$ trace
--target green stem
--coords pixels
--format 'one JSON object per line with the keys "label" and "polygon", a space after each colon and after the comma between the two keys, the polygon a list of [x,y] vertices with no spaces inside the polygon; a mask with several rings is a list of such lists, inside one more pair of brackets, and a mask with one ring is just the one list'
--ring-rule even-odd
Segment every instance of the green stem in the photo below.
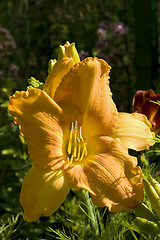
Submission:
{"label": "green stem", "polygon": [[95,208],[89,196],[89,194],[86,190],[82,190],[82,193],[83,199],[88,211],[88,217],[89,215],[91,229],[92,229],[96,237],[100,237],[99,227],[98,224],[97,217],[95,212]]}

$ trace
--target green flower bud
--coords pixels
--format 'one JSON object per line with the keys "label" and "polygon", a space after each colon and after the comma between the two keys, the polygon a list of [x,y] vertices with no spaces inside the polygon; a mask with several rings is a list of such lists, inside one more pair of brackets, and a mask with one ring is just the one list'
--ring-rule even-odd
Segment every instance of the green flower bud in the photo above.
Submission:
{"label": "green flower bud", "polygon": [[28,85],[27,89],[32,88],[36,88],[43,89],[44,83],[40,82],[33,77],[29,77],[31,78],[29,79],[28,80],[29,87]]}
{"label": "green flower bud", "polygon": [[149,164],[148,159],[147,159],[145,154],[143,153],[145,152],[141,152],[140,155],[140,160],[144,166],[148,166]]}
{"label": "green flower bud", "polygon": [[155,212],[159,219],[160,219],[160,198],[156,191],[152,185],[147,179],[143,179],[144,187],[146,194]]}
{"label": "green flower bud", "polygon": [[144,218],[150,221],[157,222],[158,222],[158,219],[154,213],[143,203],[139,205],[138,206],[135,210],[134,208],[134,210],[137,217],[138,217]]}
{"label": "green flower bud", "polygon": [[64,46],[60,45],[58,49],[58,60],[60,60],[66,57],[71,58],[72,58],[75,64],[79,62],[80,62],[79,54],[78,53],[75,46],[75,43],[71,43],[71,44],[67,41],[65,45]]}
{"label": "green flower bud", "polygon": [[52,70],[54,65],[57,61],[56,59],[55,59],[50,59],[48,63],[48,73],[49,75]]}
{"label": "green flower bud", "polygon": [[155,223],[151,221],[149,221],[146,219],[138,217],[137,216],[133,222],[134,222],[134,223],[139,229],[141,231],[144,233],[146,233],[152,236],[156,236],[160,234],[160,228],[159,224]]}
{"label": "green flower bud", "polygon": [[58,60],[60,60],[66,57],[65,54],[65,47],[61,45],[60,45],[58,49]]}
{"label": "green flower bud", "polygon": [[152,184],[152,185],[156,191],[160,198],[160,185],[153,177],[152,178],[150,174],[148,177],[149,182]]}

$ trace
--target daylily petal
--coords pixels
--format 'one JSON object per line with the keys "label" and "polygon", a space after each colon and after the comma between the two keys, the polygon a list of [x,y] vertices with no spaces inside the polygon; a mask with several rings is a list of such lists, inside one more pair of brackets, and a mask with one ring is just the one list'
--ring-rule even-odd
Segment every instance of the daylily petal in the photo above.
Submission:
{"label": "daylily petal", "polygon": [[29,154],[32,160],[39,168],[44,169],[56,169],[62,166],[64,162],[62,156],[62,149],[63,139],[62,141],[63,133],[61,128],[58,123],[62,110],[45,92],[38,89],[30,89],[25,92],[17,92],[10,98],[9,105],[9,112],[13,115],[15,119],[15,123],[19,124],[20,132],[25,138],[28,144]]}
{"label": "daylily petal", "polygon": [[112,136],[114,138],[118,138],[120,139],[122,144],[128,148],[133,149],[138,151],[143,150],[150,147],[150,146],[154,145],[154,141],[151,139],[154,137],[154,133],[150,131],[151,125],[145,116],[141,114],[135,113],[131,114],[125,113],[119,113],[118,118],[118,125]]}
{"label": "daylily petal", "polygon": [[99,206],[108,206],[110,210],[114,212],[118,212],[124,210],[130,211],[136,207],[143,201],[143,192],[142,175],[141,168],[137,164],[137,159],[129,155],[127,149],[121,144],[119,139],[113,139],[106,137],[101,137],[101,141],[106,145],[106,152],[95,156],[89,157],[80,163],[74,166],[70,166],[66,172],[67,176],[69,180],[73,185],[74,189],[79,189],[83,188],[89,191],[91,194],[92,199],[95,204]]}
{"label": "daylily petal", "polygon": [[48,216],[50,215],[57,210],[65,199],[70,189],[70,186],[68,182],[65,177],[64,173],[61,171],[42,171],[37,168],[38,167],[33,166],[28,173],[25,178],[23,183],[21,192],[20,197],[20,202],[24,209],[24,214],[23,216],[25,220],[30,221],[36,221],[42,216]]}
{"label": "daylily petal", "polygon": [[46,91],[49,96],[53,99],[55,92],[60,83],[61,82],[63,77],[67,74],[70,69],[74,64],[74,63],[73,59],[69,58],[65,58],[55,63],[51,72],[48,76],[45,83],[44,90],[45,91]]}
{"label": "daylily petal", "polygon": [[108,75],[110,67],[105,61],[91,58],[87,58],[79,63],[73,66],[66,76],[65,75],[63,79],[56,91],[55,94],[54,100],[60,105],[65,102],[69,102],[75,105],[79,110],[83,116],[83,131],[86,132],[87,136],[94,135],[111,135],[117,124],[117,111],[114,103],[112,99],[112,95],[109,86]]}

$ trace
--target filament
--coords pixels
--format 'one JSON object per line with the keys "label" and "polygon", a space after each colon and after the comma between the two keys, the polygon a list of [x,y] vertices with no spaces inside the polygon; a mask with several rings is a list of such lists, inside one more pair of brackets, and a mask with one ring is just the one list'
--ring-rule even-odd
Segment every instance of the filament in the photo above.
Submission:
{"label": "filament", "polygon": [[77,121],[75,121],[71,123],[71,127],[70,128],[68,144],[67,149],[67,156],[68,154],[67,160],[68,164],[70,164],[71,165],[73,161],[79,162],[77,161],[82,161],[85,156],[87,156],[87,147],[86,140],[82,135],[82,128],[80,125],[78,128],[78,124]]}

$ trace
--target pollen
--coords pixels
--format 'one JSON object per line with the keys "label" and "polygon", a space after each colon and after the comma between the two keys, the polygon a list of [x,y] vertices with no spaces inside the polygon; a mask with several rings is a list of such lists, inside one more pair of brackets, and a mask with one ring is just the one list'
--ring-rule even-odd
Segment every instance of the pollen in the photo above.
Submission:
{"label": "pollen", "polygon": [[73,161],[77,162],[82,161],[85,156],[87,156],[87,140],[82,135],[82,127],[78,125],[77,121],[75,121],[71,123],[71,125],[69,135],[67,150],[67,155],[68,155],[67,159],[69,166]]}

